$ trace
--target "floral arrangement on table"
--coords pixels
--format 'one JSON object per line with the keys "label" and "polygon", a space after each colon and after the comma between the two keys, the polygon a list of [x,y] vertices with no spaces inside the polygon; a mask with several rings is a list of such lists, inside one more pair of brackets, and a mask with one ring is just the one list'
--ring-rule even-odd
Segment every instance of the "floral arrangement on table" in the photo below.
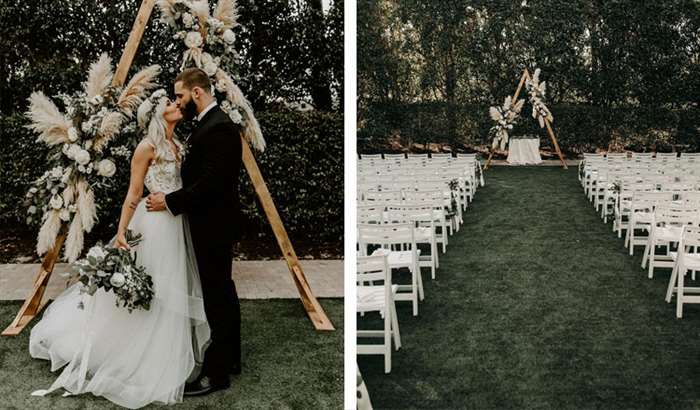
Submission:
{"label": "floral arrangement on table", "polygon": [[221,109],[228,114],[233,122],[242,125],[244,137],[255,149],[262,151],[266,148],[260,127],[255,117],[250,104],[234,81],[232,76],[222,68],[237,64],[240,56],[236,52],[234,46],[236,35],[233,30],[240,27],[235,0],[219,0],[213,11],[210,10],[208,0],[158,0],[157,4],[162,12],[162,20],[175,29],[174,39],[183,41],[179,43],[183,48],[181,69],[193,66],[203,69],[210,77]]}
{"label": "floral arrangement on table", "polygon": [[548,108],[544,103],[544,101],[546,90],[546,82],[540,82],[539,78],[541,69],[537,68],[532,77],[526,79],[526,88],[529,94],[529,100],[533,108],[532,114],[533,118],[537,119],[541,128],[545,128],[545,119],[551,123],[554,120],[552,115]]}
{"label": "floral arrangement on table", "polygon": [[[137,265],[136,261],[137,255],[126,249],[102,245],[98,243],[89,250],[86,257],[75,262],[74,266],[79,270],[79,281],[82,285],[80,289],[81,294],[94,295],[99,288],[107,292],[113,291],[116,298],[116,305],[126,308],[130,313],[135,309],[149,310],[154,294],[152,277],[148,274],[143,266]],[[127,230],[126,239],[129,246],[133,247],[142,241],[142,234],[134,234],[131,230]],[[83,310],[84,306],[81,301],[78,307]]]}
{"label": "floral arrangement on table", "polygon": [[61,112],[54,102],[41,92],[33,92],[29,98],[29,108],[26,114],[32,123],[27,127],[38,134],[37,142],[43,142],[49,146],[48,171],[35,181],[26,195],[25,202],[28,214],[27,223],[31,225],[40,225],[36,249],[39,256],[52,249],[64,224],[68,226],[64,255],[69,262],[74,262],[81,254],[84,244],[84,233],[89,233],[97,220],[97,205],[95,199],[94,189],[107,182],[116,172],[115,159],[110,155],[123,156],[131,155],[127,147],[122,146],[107,150],[108,145],[117,139],[120,134],[132,132],[136,128],[132,120],[136,111],[148,92],[155,84],[154,80],[160,72],[160,67],[156,65],[149,66],[134,75],[125,87],[118,87],[111,85],[113,75],[111,59],[105,54],[90,66],[87,80],[83,85],[83,89],[72,94],[60,94],[56,97],[61,100],[66,112]]}
{"label": "floral arrangement on table", "polygon": [[525,100],[521,99],[514,103],[512,97],[506,97],[502,107],[490,107],[489,111],[491,119],[497,123],[489,130],[493,137],[492,149],[496,149],[499,145],[502,151],[508,142],[509,136],[509,131],[512,130],[521,111]]}

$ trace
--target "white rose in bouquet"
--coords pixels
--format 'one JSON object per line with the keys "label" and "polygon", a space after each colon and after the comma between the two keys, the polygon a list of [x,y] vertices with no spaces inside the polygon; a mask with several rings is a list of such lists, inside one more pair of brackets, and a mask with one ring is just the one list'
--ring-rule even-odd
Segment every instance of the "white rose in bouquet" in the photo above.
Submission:
{"label": "white rose in bouquet", "polygon": [[78,133],[76,128],[74,127],[70,127],[68,130],[68,137],[71,142],[74,142],[78,140]]}
{"label": "white rose in bouquet", "polygon": [[63,174],[63,170],[61,166],[55,166],[51,171],[51,176],[55,179],[61,178]]}
{"label": "white rose in bouquet", "polygon": [[33,205],[28,208],[27,212],[31,214],[35,214],[37,211],[37,210],[36,206]]}
{"label": "white rose in bouquet", "polygon": [[88,121],[82,123],[81,128],[84,133],[88,133],[91,131],[93,124]]}
{"label": "white rose in bouquet", "polygon": [[92,257],[98,260],[99,260],[103,259],[106,255],[106,254],[104,250],[101,246],[93,246],[88,252],[87,257]]}
{"label": "white rose in bouquet", "polygon": [[192,15],[189,13],[185,12],[182,16],[183,23],[187,28],[191,27],[194,23],[194,19]]}
{"label": "white rose in bouquet", "polygon": [[218,69],[217,65],[213,62],[210,63],[203,66],[203,70],[207,73],[207,75],[211,76],[215,75]]}
{"label": "white rose in bouquet", "polygon": [[189,48],[198,48],[202,45],[203,41],[202,37],[200,33],[196,31],[191,31],[193,32],[189,32],[185,38],[185,45]]}
{"label": "white rose in bouquet", "polygon": [[116,171],[116,167],[115,163],[107,159],[103,159],[98,163],[97,168],[97,174],[104,177],[112,177]]}
{"label": "white rose in bouquet", "polygon": [[125,276],[121,273],[117,272],[115,273],[114,273],[110,279],[110,284],[116,288],[120,288],[121,287],[125,284],[126,280]]}
{"label": "white rose in bouquet", "polygon": [[51,199],[49,204],[52,208],[57,210],[62,208],[63,204],[63,201],[60,195],[53,195]]}
{"label": "white rose in bouquet", "polygon": [[223,38],[226,43],[231,44],[235,42],[235,35],[232,30],[228,29],[226,30],[225,30],[223,34]]}
{"label": "white rose in bouquet", "polygon": [[226,83],[222,80],[220,80],[215,83],[215,87],[217,91],[222,92],[222,93],[226,91]]}
{"label": "white rose in bouquet", "polygon": [[78,146],[78,150],[80,150],[75,153],[75,161],[76,161],[81,165],[85,165],[89,163],[91,158],[89,152],[86,150],[80,149]]}
{"label": "white rose in bouquet", "polygon": [[70,220],[70,212],[66,209],[62,209],[59,214],[59,216],[62,221],[67,222]]}

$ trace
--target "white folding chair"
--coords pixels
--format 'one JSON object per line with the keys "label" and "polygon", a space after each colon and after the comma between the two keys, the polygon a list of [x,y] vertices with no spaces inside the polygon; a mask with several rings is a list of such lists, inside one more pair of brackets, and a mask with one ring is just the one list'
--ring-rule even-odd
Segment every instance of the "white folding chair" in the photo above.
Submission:
{"label": "white folding chair", "polygon": [[422,252],[419,257],[419,266],[430,268],[432,279],[435,279],[436,271],[438,264],[438,259],[435,220],[433,215],[432,208],[428,206],[416,207],[397,205],[389,205],[385,214],[384,222],[388,224],[415,224],[416,228],[414,232],[415,240],[416,244],[427,244],[430,248],[430,253],[426,254]]}
{"label": "white folding chair", "polygon": [[420,250],[416,246],[413,224],[375,225],[368,225],[360,224],[358,228],[358,241],[361,256],[366,256],[370,246],[379,246],[379,249],[373,250],[372,255],[387,255],[389,267],[393,269],[407,268],[411,275],[411,285],[398,285],[395,300],[400,301],[410,301],[413,305],[413,315],[418,316],[418,301],[424,299],[422,277],[419,265]]}
{"label": "white folding chair", "polygon": [[673,192],[655,192],[635,191],[630,204],[630,210],[629,225],[626,233],[625,246],[629,248],[629,254],[633,255],[635,245],[645,245],[649,236],[639,237],[635,231],[637,229],[643,229],[648,230],[652,220],[653,212],[656,206],[660,204],[669,204],[673,199]]}
{"label": "white folding chair", "polygon": [[673,293],[676,293],[677,302],[676,315],[677,318],[682,318],[683,305],[689,303],[700,303],[700,287],[686,287],[684,281],[685,276],[688,270],[695,271],[700,270],[700,253],[697,252],[700,247],[700,228],[696,227],[684,226],[682,232],[678,248],[678,252],[670,252],[671,256],[675,262],[673,268],[666,295],[666,301],[670,303]]}
{"label": "white folding chair", "polygon": [[[670,256],[671,248],[673,244],[679,243],[683,227],[689,225],[698,226],[699,211],[698,207],[685,204],[670,204],[666,205],[659,205],[655,208],[650,226],[650,231],[642,262],[642,268],[645,268],[648,260],[648,277],[653,279],[653,271],[655,267],[666,268],[672,268],[674,263]],[[666,247],[666,253],[660,255],[656,253],[656,247],[660,246]]]}
{"label": "white folding chair", "polygon": [[369,355],[379,354],[384,356],[385,364],[385,373],[391,373],[392,338],[397,351],[401,346],[399,327],[394,298],[397,292],[397,285],[392,285],[391,272],[386,255],[379,255],[375,256],[357,256],[357,312],[361,314],[378,311],[383,318],[383,330],[365,330],[357,329],[357,338],[383,338],[383,344],[363,344],[357,343],[357,354]]}

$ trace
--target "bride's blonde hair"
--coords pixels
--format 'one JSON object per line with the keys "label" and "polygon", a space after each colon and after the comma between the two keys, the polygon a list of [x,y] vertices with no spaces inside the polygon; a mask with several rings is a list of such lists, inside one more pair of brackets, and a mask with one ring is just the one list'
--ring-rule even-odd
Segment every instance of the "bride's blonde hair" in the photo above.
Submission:
{"label": "bride's blonde hair", "polygon": [[[169,159],[173,156],[172,151],[166,137],[166,132],[167,124],[164,117],[164,113],[168,103],[168,98],[165,94],[165,90],[160,89],[156,91],[140,105],[137,111],[137,120],[139,127],[145,130],[145,134],[143,139],[153,146],[155,151],[155,162],[159,162],[164,159]],[[173,141],[181,152],[182,146],[175,135],[173,135]]]}

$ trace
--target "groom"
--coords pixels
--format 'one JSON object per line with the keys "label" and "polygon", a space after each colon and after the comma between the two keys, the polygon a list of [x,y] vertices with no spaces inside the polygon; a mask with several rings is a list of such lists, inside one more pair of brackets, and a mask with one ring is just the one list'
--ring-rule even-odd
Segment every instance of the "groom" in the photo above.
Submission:
{"label": "groom", "polygon": [[181,169],[183,188],[169,194],[153,193],[147,198],[147,210],[152,211],[161,211],[166,209],[174,215],[187,214],[202,287],[205,311],[211,331],[211,343],[206,351],[201,375],[198,379],[186,385],[184,394],[192,396],[205,394],[230,387],[229,374],[240,374],[240,306],[232,276],[232,252],[240,224],[238,218],[239,201],[238,192],[238,178],[242,159],[241,127],[233,122],[217,105],[208,75],[199,68],[191,68],[183,71],[176,77],[174,86],[177,104],[186,119],[195,119],[196,124],[189,140],[190,147]]}

